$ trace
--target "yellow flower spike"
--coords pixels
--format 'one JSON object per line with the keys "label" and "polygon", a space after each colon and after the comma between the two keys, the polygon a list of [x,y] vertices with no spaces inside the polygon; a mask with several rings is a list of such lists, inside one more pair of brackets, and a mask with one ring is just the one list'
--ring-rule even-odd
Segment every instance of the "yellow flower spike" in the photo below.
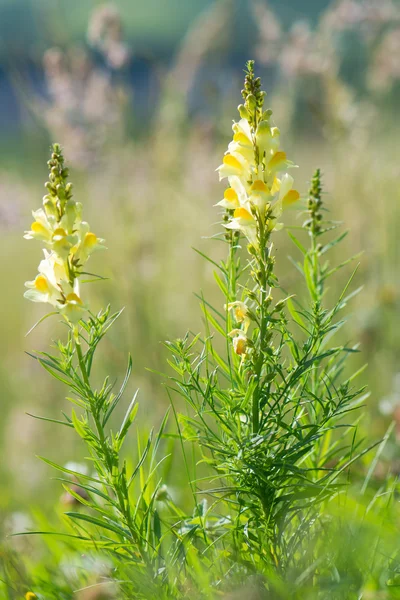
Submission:
{"label": "yellow flower spike", "polygon": [[26,593],[24,597],[25,599],[26,600],[36,600],[37,598],[36,594],[33,594],[35,593],[29,591],[29,592]]}
{"label": "yellow flower spike", "polygon": [[[223,159],[223,164],[217,168],[220,180],[227,177],[230,185],[219,205],[234,212],[227,215],[228,222],[224,224],[224,228],[241,232],[251,244],[251,252],[268,242],[270,231],[279,229],[284,226],[277,221],[283,210],[298,200],[299,194],[293,187],[293,179],[286,173],[287,169],[295,166],[287,157],[286,153],[280,149],[280,130],[271,122],[272,111],[263,109],[264,92],[259,91],[259,78],[255,86],[253,64],[250,60],[244,90],[245,104],[239,106],[240,120],[233,123],[233,139],[228,146],[228,150]],[[268,215],[268,223],[265,222]]]}
{"label": "yellow flower spike", "polygon": [[26,290],[24,296],[31,301],[48,303],[52,305],[72,323],[77,323],[86,309],[80,297],[79,284],[81,268],[93,251],[103,247],[103,241],[90,231],[89,223],[82,221],[82,205],[72,199],[72,184],[67,182],[68,169],[64,168],[64,160],[59,145],[55,144],[49,164],[50,174],[46,187],[49,193],[43,198],[43,207],[33,212],[34,221],[30,231],[25,232],[25,238],[30,239],[36,238],[41,240],[51,251],[44,250],[45,259],[40,262],[36,279],[25,283]]}

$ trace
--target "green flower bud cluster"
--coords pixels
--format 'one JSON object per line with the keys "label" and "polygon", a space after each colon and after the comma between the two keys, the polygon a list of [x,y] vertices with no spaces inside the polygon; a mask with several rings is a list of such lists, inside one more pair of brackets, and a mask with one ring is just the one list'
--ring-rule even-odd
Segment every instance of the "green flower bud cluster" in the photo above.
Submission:
{"label": "green flower bud cluster", "polygon": [[246,65],[244,88],[240,91],[244,100],[244,104],[239,105],[238,109],[241,117],[246,119],[250,124],[256,127],[258,122],[264,118],[268,119],[271,115],[273,111],[264,111],[269,114],[264,116],[263,111],[264,102],[266,97],[266,92],[261,90],[261,81],[260,77],[255,77],[254,70],[254,60],[249,60]]}
{"label": "green flower bud cluster", "polygon": [[53,144],[51,158],[47,163],[49,170],[49,180],[44,184],[49,193],[43,197],[43,203],[46,213],[50,216],[57,217],[59,221],[65,213],[68,205],[72,197],[72,183],[68,183],[67,179],[69,175],[69,169],[64,166],[64,159],[60,145],[56,143]]}
{"label": "green flower bud cluster", "polygon": [[322,202],[322,177],[320,169],[317,169],[312,179],[309,194],[308,206],[309,218],[305,224],[313,235],[318,235],[321,230],[322,212],[321,214]]}

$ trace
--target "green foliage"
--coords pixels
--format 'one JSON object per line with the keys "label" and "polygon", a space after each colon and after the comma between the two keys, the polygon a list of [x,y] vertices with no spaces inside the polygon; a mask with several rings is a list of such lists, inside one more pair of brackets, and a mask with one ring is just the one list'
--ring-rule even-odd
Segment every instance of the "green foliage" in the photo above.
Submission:
{"label": "green foliage", "polygon": [[[216,277],[225,296],[226,306],[235,299],[227,290],[240,289],[241,296],[252,300],[247,306],[255,324],[251,339],[252,356],[247,366],[229,347],[229,333],[232,327],[231,319],[203,301],[206,330],[206,338],[187,336],[170,344],[176,376],[171,379],[175,389],[190,407],[190,413],[178,415],[183,437],[201,450],[201,460],[214,469],[213,486],[208,489],[199,481],[197,490],[216,498],[215,504],[232,526],[235,555],[243,560],[250,555],[283,572],[299,562],[299,553],[306,552],[310,527],[316,527],[321,503],[345,493],[346,481],[350,466],[366,449],[361,450],[361,441],[356,439],[357,423],[353,414],[366,397],[365,388],[353,385],[355,374],[345,376],[345,361],[357,348],[332,343],[332,337],[345,322],[337,317],[348,301],[347,290],[350,280],[333,306],[324,307],[324,292],[327,279],[335,273],[322,258],[333,244],[323,239],[337,226],[320,218],[320,175],[317,171],[310,191],[309,214],[303,228],[309,232],[310,246],[307,250],[300,241],[291,236],[303,256],[303,262],[296,263],[304,278],[309,297],[308,307],[290,298],[275,301],[265,289],[279,287],[273,272],[274,263],[270,247],[262,257],[254,256],[247,268],[241,270],[238,246],[231,242],[228,262],[220,264]],[[223,337],[229,348],[227,356],[218,350],[218,336]],[[256,282],[240,281],[250,270]],[[286,316],[286,305],[291,319]]]}
{"label": "green foliage", "polygon": [[[215,268],[215,279],[223,297],[216,308],[200,294],[205,332],[167,343],[172,373],[164,376],[176,428],[169,424],[167,412],[154,432],[147,433],[139,426],[133,434],[138,411],[137,394],[126,403],[132,366],[131,357],[119,389],[97,370],[101,341],[121,314],[107,308],[95,314],[88,310],[77,323],[65,318],[66,335],[50,350],[33,355],[40,365],[66,388],[72,411],[61,419],[39,416],[35,417],[76,435],[87,452],[86,468],[42,459],[57,471],[68,501],[62,533],[45,518],[36,514],[37,531],[25,531],[24,538],[41,534],[48,548],[43,560],[23,568],[14,550],[5,548],[0,577],[6,598],[72,598],[78,589],[78,598],[235,598],[235,590],[250,599],[359,598],[385,593],[387,598],[397,598],[400,566],[394,531],[397,480],[389,477],[379,485],[372,478],[391,431],[379,445],[364,480],[362,470],[372,448],[357,435],[362,405],[368,393],[355,382],[362,369],[352,370],[350,360],[358,347],[341,341],[346,318],[342,312],[356,292],[350,290],[355,270],[334,300],[326,289],[350,260],[332,266],[328,256],[346,234],[336,234],[339,224],[329,219],[322,197],[321,172],[317,170],[312,180],[300,233],[288,233],[300,258],[293,261],[304,287],[301,299],[280,287],[275,271],[274,238],[278,211],[268,202],[262,211],[251,206],[255,231],[250,240],[246,233],[229,227],[235,212],[226,208],[222,222],[226,229],[217,238],[225,243],[228,256],[220,262],[203,255]],[[254,62],[248,62],[243,96],[245,104],[238,108],[254,130],[272,114],[263,107],[265,96],[254,74]],[[100,574],[84,567],[72,576],[63,569],[63,552],[74,560],[83,555],[108,565]],[[181,480],[172,468],[165,468],[180,452],[190,501],[173,488]],[[125,452],[127,436],[136,437],[137,455]],[[254,142],[257,166],[261,168],[267,159]],[[241,247],[247,235],[248,247]]]}

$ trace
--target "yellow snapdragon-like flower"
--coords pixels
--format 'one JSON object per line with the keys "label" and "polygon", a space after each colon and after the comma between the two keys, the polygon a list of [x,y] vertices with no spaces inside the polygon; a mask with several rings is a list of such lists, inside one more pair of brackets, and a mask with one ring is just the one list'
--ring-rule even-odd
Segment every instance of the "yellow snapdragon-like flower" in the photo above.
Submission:
{"label": "yellow snapdragon-like flower", "polygon": [[[241,119],[233,125],[233,138],[218,170],[220,180],[227,179],[230,186],[224,193],[224,199],[216,204],[232,212],[228,213],[229,219],[224,227],[242,232],[253,246],[257,247],[261,227],[265,232],[280,228],[277,220],[285,209],[298,200],[299,194],[293,187],[293,178],[287,173],[288,169],[294,166],[280,146],[280,130],[271,123],[272,110],[263,111],[263,105],[265,94],[257,91],[258,96],[248,95],[244,104],[238,107]],[[239,185],[241,192],[237,193]]]}
{"label": "yellow snapdragon-like flower", "polygon": [[38,270],[38,274],[33,281],[28,281],[24,284],[28,289],[23,296],[31,301],[48,303],[55,307],[61,302],[63,297],[73,290],[68,280],[68,276],[65,267],[64,261],[54,253],[50,253],[44,249],[45,259],[40,262]]}
{"label": "yellow snapdragon-like flower", "polygon": [[59,309],[61,314],[69,321],[74,324],[79,322],[79,321],[83,316],[84,311],[86,310],[84,305],[77,293],[71,292],[66,296],[63,304],[59,305]]}
{"label": "yellow snapdragon-like flower", "polygon": [[257,246],[257,225],[256,221],[249,209],[244,207],[240,207],[234,210],[233,217],[228,224],[223,225],[228,229],[233,229],[231,230],[241,231],[247,238],[252,245]]}
{"label": "yellow snapdragon-like flower", "polygon": [[247,160],[242,156],[242,154],[236,151],[237,152],[228,152],[223,158],[223,163],[218,167],[219,175],[220,180],[221,180],[227,177],[238,176],[244,184],[251,176],[251,166]]}
{"label": "yellow snapdragon-like flower", "polygon": [[240,356],[244,357],[248,351],[249,345],[249,340],[242,329],[233,329],[228,335],[233,338],[232,342],[235,353]]}
{"label": "yellow snapdragon-like flower", "polygon": [[87,261],[91,254],[97,250],[106,248],[103,244],[104,240],[102,238],[98,238],[94,233],[90,231],[90,225],[86,222],[81,222],[77,229],[78,237],[78,241],[72,250],[73,259],[76,263],[83,265]]}
{"label": "yellow snapdragon-like flower", "polygon": [[31,229],[25,232],[24,239],[37,239],[44,242],[50,243],[55,229],[57,225],[57,219],[53,216],[49,217],[46,213],[44,209],[41,208],[32,212],[34,219],[31,225]]}
{"label": "yellow snapdragon-like flower", "polygon": [[246,119],[241,119],[238,123],[234,123],[232,127],[234,133],[232,142],[228,146],[228,152],[232,154],[240,154],[249,163],[251,163],[254,153],[253,141],[250,126]]}
{"label": "yellow snapdragon-like flower", "polygon": [[48,162],[50,173],[46,187],[49,193],[43,198],[43,207],[33,212],[34,220],[29,231],[25,231],[25,238],[39,240],[46,246],[44,250],[45,258],[40,262],[37,275],[34,280],[25,282],[27,290],[24,295],[28,299],[35,302],[42,302],[50,304],[71,323],[75,324],[81,319],[86,309],[80,293],[80,278],[85,264],[93,252],[104,247],[103,241],[92,232],[88,223],[81,220],[82,206],[72,198],[72,185],[66,181],[68,173],[64,166],[64,159],[59,145],[55,143],[50,161]]}
{"label": "yellow snapdragon-like flower", "polygon": [[228,304],[227,306],[228,310],[232,310],[237,323],[243,323],[243,332],[247,332],[251,322],[247,305],[243,302],[239,301],[235,301]]}

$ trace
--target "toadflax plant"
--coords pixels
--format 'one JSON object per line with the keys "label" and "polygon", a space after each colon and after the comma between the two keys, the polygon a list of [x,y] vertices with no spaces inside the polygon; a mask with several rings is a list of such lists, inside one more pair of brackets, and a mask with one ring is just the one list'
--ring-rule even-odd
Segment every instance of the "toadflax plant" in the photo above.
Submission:
{"label": "toadflax plant", "polygon": [[[285,210],[299,199],[290,170],[294,166],[280,146],[280,131],[272,122],[272,111],[265,108],[265,92],[261,91],[260,79],[254,77],[254,62],[249,60],[242,94],[244,102],[238,108],[240,119],[233,124],[233,138],[218,170],[220,180],[227,182],[224,197],[216,206],[223,208],[221,239],[225,239],[228,247],[226,260],[218,264],[209,259],[216,266],[215,277],[225,301],[216,308],[201,298],[206,328],[204,337],[188,335],[168,344],[173,358],[170,363],[177,374],[171,378],[171,386],[186,402],[189,411],[177,414],[179,430],[186,442],[193,442],[198,453],[198,464],[204,463],[213,470],[213,475],[197,476],[197,467],[191,474],[196,494],[203,494],[214,500],[208,508],[203,502],[201,510],[203,520],[199,524],[199,542],[214,547],[216,542],[210,528],[216,513],[221,518],[218,534],[232,557],[247,568],[282,574],[293,568],[308,569],[300,560],[303,549],[310,544],[312,531],[317,531],[320,505],[342,493],[350,465],[359,455],[351,412],[363,400],[363,390],[353,386],[354,375],[349,377],[344,374],[345,361],[353,349],[332,341],[343,323],[337,316],[348,300],[347,291],[351,279],[332,304],[326,297],[326,282],[340,267],[331,267],[324,257],[344,236],[330,237],[337,224],[326,220],[322,201],[321,174],[316,170],[308,197],[303,239],[290,236],[303,257],[294,263],[304,280],[308,298],[305,304],[281,290],[275,273],[274,238],[283,235],[281,219]],[[310,578],[315,572],[310,558]]]}
{"label": "toadflax plant", "polygon": [[[46,186],[48,193],[43,199],[43,207],[33,212],[34,221],[24,238],[37,240],[44,245],[44,258],[39,265],[39,272],[35,279],[26,283],[25,297],[30,300],[50,304],[55,310],[48,314],[58,314],[67,327],[66,339],[57,341],[54,353],[40,352],[35,357],[48,372],[67,386],[71,395],[68,399],[74,406],[70,416],[63,412],[64,420],[40,418],[74,430],[86,444],[93,473],[43,460],[63,473],[61,480],[66,490],[77,506],[86,509],[66,512],[74,533],[70,536],[92,547],[109,551],[126,565],[135,565],[137,577],[143,573],[146,583],[149,572],[154,575],[159,567],[159,522],[154,506],[160,483],[154,480],[155,468],[155,455],[166,422],[165,418],[152,446],[152,434],[141,448],[142,438],[138,438],[139,455],[137,464],[132,464],[121,458],[121,450],[128,432],[134,421],[138,407],[135,394],[116,430],[111,428],[112,418],[126,388],[133,364],[130,357],[126,376],[119,391],[113,392],[114,386],[105,378],[100,388],[94,387],[92,373],[96,351],[99,343],[120,313],[111,314],[109,306],[95,315],[85,301],[82,291],[82,276],[91,274],[85,271],[87,262],[94,251],[103,247],[103,241],[90,231],[89,224],[82,219],[82,206],[72,198],[72,185],[67,182],[68,173],[60,146],[55,143],[48,163],[50,174]],[[136,581],[136,589],[140,589],[140,581]],[[149,465],[145,470],[146,457]]]}

